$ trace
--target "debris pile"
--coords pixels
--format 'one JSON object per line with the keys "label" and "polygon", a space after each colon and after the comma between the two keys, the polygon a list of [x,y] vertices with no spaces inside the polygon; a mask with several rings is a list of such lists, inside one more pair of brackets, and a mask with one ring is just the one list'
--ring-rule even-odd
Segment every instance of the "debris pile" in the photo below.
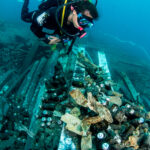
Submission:
{"label": "debris pile", "polygon": [[[97,66],[91,62],[83,55],[79,53],[77,60],[74,58],[75,63],[65,72],[64,66],[58,61],[55,67],[55,71],[53,77],[45,80],[45,86],[43,85],[39,92],[42,91],[42,94],[35,97],[37,103],[31,107],[33,100],[29,103],[25,103],[26,101],[16,97],[13,95],[8,98],[9,102],[8,112],[4,116],[0,123],[0,128],[1,132],[0,137],[0,149],[25,149],[29,147],[35,150],[51,149],[66,150],[77,150],[75,149],[89,150],[150,150],[150,133],[149,129],[150,121],[150,113],[145,110],[143,105],[133,99],[127,99],[126,95],[121,94],[119,90],[115,88],[115,84],[104,70],[106,69]],[[0,93],[2,95],[8,87],[6,85],[4,90]],[[35,85],[31,84],[30,91]],[[31,109],[31,108],[35,108],[32,115]],[[65,66],[68,68],[69,64]],[[42,98],[43,93],[45,93]]]}
{"label": "debris pile", "polygon": [[[150,144],[149,119],[149,113],[139,104],[130,100],[125,99],[125,97],[117,91],[117,93],[113,88],[113,82],[107,78],[107,74],[103,72],[103,69],[98,67],[93,64],[87,59],[82,55],[80,55],[78,60],[81,67],[85,69],[85,76],[84,80],[79,78],[78,80],[80,81],[72,91],[70,91],[70,95],[74,102],[74,106],[77,110],[78,114],[66,114],[61,117],[61,120],[67,124],[66,127],[69,130],[81,136],[81,149],[85,150],[90,149],[115,149],[117,150],[130,148],[137,149],[150,149]],[[79,85],[82,80],[82,87]],[[77,75],[80,76],[80,73]]]}
{"label": "debris pile", "polygon": [[[137,102],[133,102],[133,100],[129,100],[118,91],[115,91],[114,87],[114,83],[103,70],[104,69],[97,66],[92,63],[86,58],[81,54],[79,54],[77,63],[74,70],[71,88],[68,84],[60,64],[55,67],[56,71],[54,76],[52,80],[46,81],[47,93],[43,99],[41,106],[40,105],[41,110],[38,117],[41,120],[39,132],[37,134],[40,139],[36,140],[37,149],[43,147],[39,144],[41,143],[47,148],[56,148],[54,142],[53,138],[59,135],[55,128],[59,129],[59,134],[62,127],[62,122],[66,123],[65,124],[65,128],[72,133],[76,134],[81,143],[80,149],[85,150],[90,150],[92,149],[105,150],[109,149],[112,150],[135,149],[146,150],[150,149],[150,133],[149,129],[150,119],[150,113],[146,112],[143,106]],[[64,110],[69,107],[70,111],[68,113]],[[57,143],[57,147],[59,141],[55,139],[55,143]],[[46,142],[42,143],[44,137]]]}
{"label": "debris pile", "polygon": [[28,135],[33,138],[34,135],[30,132],[28,128],[30,121],[30,117],[27,109],[23,108],[22,105],[22,101],[20,98],[16,98],[13,94],[9,100],[9,105],[7,113],[2,119],[0,122],[0,148],[1,150],[6,149],[23,149],[25,145],[26,141]]}

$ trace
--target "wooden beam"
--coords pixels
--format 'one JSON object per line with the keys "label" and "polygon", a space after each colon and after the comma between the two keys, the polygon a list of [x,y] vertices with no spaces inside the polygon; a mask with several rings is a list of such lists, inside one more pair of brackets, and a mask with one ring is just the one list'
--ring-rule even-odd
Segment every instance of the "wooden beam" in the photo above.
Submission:
{"label": "wooden beam", "polygon": [[43,57],[40,62],[37,68],[33,74],[32,79],[29,81],[31,82],[29,88],[28,86],[27,92],[25,98],[24,104],[22,105],[26,106],[29,106],[30,103],[35,91],[37,85],[39,80],[40,80],[42,74],[42,70],[43,70],[47,61],[47,59]]}
{"label": "wooden beam", "polygon": [[31,68],[31,66],[29,66],[22,74],[19,79],[16,80],[5,94],[5,97],[11,96],[10,95],[14,89],[18,86],[23,79],[30,70]]}
{"label": "wooden beam", "polygon": [[124,81],[126,85],[132,96],[134,100],[134,101],[139,102],[140,102],[139,93],[137,93],[137,92],[129,78],[125,72],[120,72],[120,74]]}

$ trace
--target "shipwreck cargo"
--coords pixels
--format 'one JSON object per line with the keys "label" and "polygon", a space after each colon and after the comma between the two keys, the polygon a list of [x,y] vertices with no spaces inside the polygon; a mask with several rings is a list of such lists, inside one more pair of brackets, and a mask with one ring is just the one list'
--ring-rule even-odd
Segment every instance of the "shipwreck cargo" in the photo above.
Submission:
{"label": "shipwreck cargo", "polygon": [[[35,53],[37,53],[38,45],[36,42],[36,47],[32,46],[32,53],[30,52],[23,55],[24,61],[21,65],[20,69],[21,75],[18,75],[13,69],[6,72],[1,75],[0,86],[0,96],[1,100],[0,105],[0,128],[1,132],[0,137],[0,149],[3,150],[9,149],[10,150],[31,150],[81,150],[132,150],[136,149],[141,150],[150,150],[150,133],[149,129],[150,121],[150,114],[145,107],[139,94],[125,72],[121,72],[120,75],[124,83],[123,88],[113,81],[109,68],[105,54],[103,51],[97,51],[96,58],[92,58],[88,53],[84,47],[75,46],[68,56],[64,49],[57,50],[49,54],[49,57],[45,57],[45,53],[40,57],[35,57]],[[93,59],[98,59],[98,64],[93,64]]]}

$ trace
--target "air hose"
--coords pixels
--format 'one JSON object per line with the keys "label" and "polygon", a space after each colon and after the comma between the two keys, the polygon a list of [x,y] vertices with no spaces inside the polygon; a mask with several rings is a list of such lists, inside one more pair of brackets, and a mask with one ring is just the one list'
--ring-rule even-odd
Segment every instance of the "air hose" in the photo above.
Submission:
{"label": "air hose", "polygon": [[[75,0],[77,1],[69,2],[70,3],[60,5],[57,9],[55,15],[56,21],[61,31],[62,32],[68,36],[70,37],[74,37],[78,36],[78,33],[74,34],[70,34],[65,30],[63,28],[60,23],[58,19],[58,14],[60,10],[61,9],[65,6],[77,3],[78,2],[83,1],[85,0]],[[96,0],[95,5],[96,7],[97,5],[97,0]]]}
{"label": "air hose", "polygon": [[[78,35],[78,33],[74,34],[70,34],[65,30],[63,28],[59,22],[58,18],[58,14],[60,10],[61,9],[65,6],[66,7],[68,5],[70,5],[81,1],[83,0],[75,0],[77,1],[67,3],[67,4],[64,4],[58,7],[55,14],[56,21],[60,29],[60,31],[67,35],[67,36],[72,37],[72,41],[70,46],[69,47],[67,54],[69,54],[71,52],[73,45],[74,44],[76,39]],[[95,7],[97,4],[97,0],[96,0]]]}
{"label": "air hose", "polygon": [[61,25],[58,19],[58,14],[60,10],[61,9],[65,6],[73,4],[82,0],[77,0],[79,1],[71,2],[70,2],[66,4],[64,4],[58,7],[55,14],[56,21],[61,31],[65,34],[70,37],[74,37],[78,35],[78,33],[76,34],[70,34],[65,30],[64,30],[62,26],[61,28]]}

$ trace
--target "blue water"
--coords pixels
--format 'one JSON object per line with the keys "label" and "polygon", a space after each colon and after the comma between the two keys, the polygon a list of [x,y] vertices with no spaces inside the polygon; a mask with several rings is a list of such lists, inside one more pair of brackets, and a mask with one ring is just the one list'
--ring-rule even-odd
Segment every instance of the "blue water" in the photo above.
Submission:
{"label": "blue water", "polygon": [[[100,17],[95,23],[92,29],[88,30],[89,33],[87,38],[81,42],[87,49],[95,64],[98,64],[100,61],[105,55],[101,54],[103,57],[99,57],[97,50],[101,50],[105,52],[108,63],[101,61],[105,64],[108,64],[112,79],[121,87],[125,98],[130,99],[130,94],[123,83],[123,79],[119,76],[119,72],[125,71],[142,99],[144,104],[149,111],[150,107],[149,103],[150,95],[150,28],[150,0],[98,0],[98,4],[97,6]],[[0,117],[2,116],[2,112],[5,108],[7,113],[7,107],[1,103],[6,102],[7,99],[2,99],[1,96],[4,93],[12,95],[9,102],[15,103],[9,107],[13,106],[13,112],[17,111],[18,118],[13,114],[10,118],[10,122],[15,122],[12,118],[20,119],[21,114],[18,109],[19,104],[21,107],[23,102],[27,103],[28,111],[32,114],[32,104],[34,116],[37,111],[42,105],[39,106],[41,99],[46,98],[49,96],[44,95],[46,91],[54,89],[51,82],[44,77],[53,75],[54,67],[58,56],[58,51],[52,52],[51,53],[49,45],[47,47],[42,45],[35,37],[30,30],[29,24],[22,21],[20,16],[23,3],[18,0],[0,0],[0,81],[4,78],[5,72],[10,71],[10,77],[9,75],[7,81],[3,82],[4,86],[0,90]],[[48,136],[41,136],[41,134],[36,136],[40,142],[39,147],[43,141],[42,137],[44,137],[44,144],[46,143],[46,138],[52,137],[52,142],[47,142],[49,144],[53,146],[55,140],[57,146],[59,139],[58,135],[54,137],[53,129],[62,128],[60,122],[52,121],[52,131],[47,130],[46,132],[50,132]],[[26,121],[26,114],[22,118],[24,124],[28,127],[31,125],[31,130],[35,130],[37,126],[33,123],[34,119]],[[30,11],[37,9],[40,2],[40,0],[30,0],[30,4],[29,7]],[[64,102],[57,108],[56,113],[61,114],[62,109],[67,109],[60,106],[66,104],[66,97]],[[75,59],[72,59],[73,55],[69,58],[70,62],[66,65],[72,67]],[[30,71],[24,78],[20,78],[24,71]],[[27,139],[26,149],[30,146],[30,138]],[[43,77],[45,78],[44,82],[48,83],[45,89],[43,82]],[[14,127],[10,124],[9,127],[12,131]],[[58,67],[57,71],[61,73],[61,68]],[[62,83],[58,82],[58,86],[62,86]],[[15,98],[13,97],[14,93],[18,96]],[[32,69],[29,68],[32,63],[33,65]],[[52,80],[56,81],[56,75]],[[59,60],[64,64],[63,59]],[[66,111],[66,112],[70,112],[70,108]],[[28,135],[32,137],[32,132]],[[2,142],[0,138],[0,148]],[[63,137],[64,132],[60,133]],[[3,130],[8,133],[9,130]],[[68,73],[67,78],[71,75]],[[20,146],[25,147],[22,143]],[[96,88],[92,91],[96,92]],[[10,94],[8,89],[11,89]],[[83,72],[84,69],[79,70]],[[66,81],[62,79],[59,81]],[[104,96],[106,94],[104,89]],[[53,95],[58,93],[56,91]],[[69,108],[69,105],[65,106]],[[0,123],[0,129],[1,127],[1,121]],[[39,131],[43,133],[43,130]],[[52,55],[53,57],[48,57]],[[41,112],[43,111],[43,107]]]}
{"label": "blue water", "polygon": [[[97,6],[101,17],[99,19],[95,24],[95,26],[92,30],[94,35],[92,38],[94,38],[95,37],[98,41],[99,35],[96,33],[102,32],[110,34],[120,38],[121,39],[127,41],[132,41],[139,44],[140,45],[144,46],[149,52],[150,50],[150,28],[149,30],[150,24],[150,11],[149,7],[150,5],[150,1],[148,0],[114,0],[116,1],[108,0],[99,0],[98,2],[98,6]],[[1,0],[0,3],[0,18],[10,22],[17,23],[23,23],[20,19],[20,15],[22,4],[23,3],[16,1],[18,0]],[[30,10],[32,10],[36,9],[40,2],[37,0],[30,0]]]}
{"label": "blue water", "polygon": [[99,30],[103,31],[103,32],[111,34],[118,37],[123,40],[128,41],[132,41],[139,44],[139,45],[143,45],[146,49],[150,51],[150,28],[149,30],[150,24],[150,20],[149,15],[150,17],[150,11],[149,7],[150,5],[150,1],[148,0],[143,0],[145,1],[139,0],[114,0],[116,1],[108,0],[101,0],[98,5],[101,15],[101,17],[95,25],[96,26],[94,30],[97,32]]}
{"label": "blue water", "polygon": [[[0,3],[0,18],[10,22],[16,23],[20,22],[18,23],[22,23],[21,19],[20,18],[21,10],[23,3],[21,2],[16,1],[18,0],[1,0]],[[38,0],[32,1],[34,0],[30,0],[30,4],[29,6],[30,10],[31,10],[37,9],[37,5],[38,6],[40,2]]]}

